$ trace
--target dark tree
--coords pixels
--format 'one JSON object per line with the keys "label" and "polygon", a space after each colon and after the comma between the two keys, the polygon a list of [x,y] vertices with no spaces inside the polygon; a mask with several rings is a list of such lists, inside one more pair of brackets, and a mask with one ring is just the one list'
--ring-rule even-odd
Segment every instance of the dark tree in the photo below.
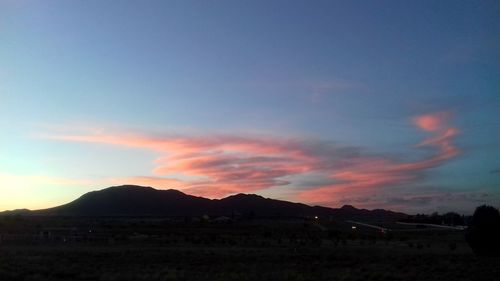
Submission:
{"label": "dark tree", "polygon": [[476,254],[482,256],[500,256],[500,215],[498,209],[491,206],[484,205],[477,207],[466,231],[465,237],[467,242],[474,252]]}

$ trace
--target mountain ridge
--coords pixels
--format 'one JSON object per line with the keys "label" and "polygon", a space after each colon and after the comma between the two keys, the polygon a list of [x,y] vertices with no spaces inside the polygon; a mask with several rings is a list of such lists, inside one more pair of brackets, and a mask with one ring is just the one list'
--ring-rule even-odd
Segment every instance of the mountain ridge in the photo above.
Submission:
{"label": "mountain ridge", "polygon": [[406,217],[406,214],[380,209],[372,210],[358,209],[350,205],[345,205],[340,208],[332,208],[320,206],[311,206],[306,204],[266,198],[259,195],[239,193],[220,199],[210,199],[186,194],[181,191],[173,189],[162,190],[146,186],[128,185],[122,185],[89,192],[70,202],[56,207],[32,211],[25,209],[0,212],[0,215],[16,214],[38,216],[89,216],[94,217],[117,216],[190,216],[213,215],[213,216],[238,214],[247,216],[270,217],[303,217],[320,216],[344,219],[383,220],[398,220]]}

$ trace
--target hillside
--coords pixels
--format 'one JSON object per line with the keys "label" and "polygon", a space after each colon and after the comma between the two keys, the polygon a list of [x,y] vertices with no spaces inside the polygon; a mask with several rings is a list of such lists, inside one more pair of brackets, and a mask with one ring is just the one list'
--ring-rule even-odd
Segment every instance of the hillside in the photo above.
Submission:
{"label": "hillside", "polygon": [[[371,211],[347,205],[340,208],[330,208],[318,206],[311,206],[304,204],[266,198],[253,194],[239,194],[220,199],[210,199],[188,195],[180,191],[171,189],[167,190],[159,190],[149,187],[128,185],[110,187],[102,190],[90,192],[69,203],[52,208],[32,211],[24,210],[20,214],[26,215],[75,216],[200,216],[205,214],[210,215],[236,215],[267,217],[302,217],[319,216],[346,219],[378,220],[393,221],[406,217],[406,214],[379,209]],[[2,214],[12,214],[12,212],[5,212]]]}

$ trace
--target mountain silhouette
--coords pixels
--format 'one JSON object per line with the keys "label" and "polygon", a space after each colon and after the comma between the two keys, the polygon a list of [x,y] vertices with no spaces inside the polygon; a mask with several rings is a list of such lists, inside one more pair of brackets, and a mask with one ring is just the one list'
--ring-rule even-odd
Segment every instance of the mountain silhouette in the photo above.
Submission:
{"label": "mountain silhouette", "polygon": [[[304,204],[266,198],[253,194],[239,194],[220,199],[210,199],[189,195],[177,190],[159,190],[149,187],[130,185],[110,187],[102,190],[90,192],[71,202],[63,205],[47,209],[30,211],[22,209],[21,215],[64,216],[200,216],[204,215],[217,216],[223,215],[227,216],[234,215],[266,217],[303,217],[320,216],[341,219],[386,220],[392,221],[406,218],[406,214],[379,209],[373,210],[358,209],[349,205],[337,209],[318,206],[311,206]],[[11,210],[2,214],[12,214]]]}

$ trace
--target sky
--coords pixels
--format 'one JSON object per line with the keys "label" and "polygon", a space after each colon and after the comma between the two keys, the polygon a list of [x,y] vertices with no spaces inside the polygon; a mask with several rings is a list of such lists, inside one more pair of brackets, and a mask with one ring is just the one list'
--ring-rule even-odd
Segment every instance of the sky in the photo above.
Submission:
{"label": "sky", "polygon": [[480,204],[500,205],[500,1],[298,1],[294,0],[236,1],[122,1],[0,0],[0,210],[24,208],[35,209],[51,207],[72,201],[86,192],[123,184],[138,184],[163,189],[178,189],[191,195],[219,198],[238,193],[253,193],[272,198],[332,207],[348,204],[367,209],[384,208],[410,213],[455,211],[469,214]]}

